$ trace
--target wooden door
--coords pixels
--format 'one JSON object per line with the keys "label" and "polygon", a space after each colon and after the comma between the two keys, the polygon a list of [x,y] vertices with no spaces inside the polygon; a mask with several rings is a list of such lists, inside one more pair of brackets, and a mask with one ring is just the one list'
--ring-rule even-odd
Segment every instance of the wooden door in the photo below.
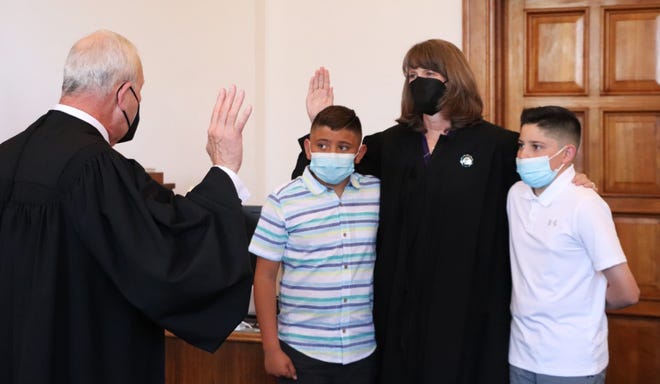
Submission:
{"label": "wooden door", "polygon": [[550,104],[564,106],[577,114],[583,125],[583,136],[576,167],[596,182],[600,193],[612,209],[619,238],[641,290],[640,303],[625,310],[609,312],[610,363],[607,375],[607,383],[657,383],[660,370],[660,0],[590,0],[586,1],[538,0],[464,0],[464,48],[484,94],[486,118],[513,130],[519,130],[519,115],[523,108]]}

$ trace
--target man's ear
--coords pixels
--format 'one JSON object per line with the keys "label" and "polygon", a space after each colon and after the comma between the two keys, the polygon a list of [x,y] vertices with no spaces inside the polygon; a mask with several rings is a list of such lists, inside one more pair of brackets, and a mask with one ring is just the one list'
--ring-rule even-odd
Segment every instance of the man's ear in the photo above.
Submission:
{"label": "man's ear", "polygon": [[127,97],[134,98],[133,94],[131,90],[132,82],[128,81],[119,86],[118,90],[116,91],[117,97],[117,102],[119,106],[120,106],[122,110],[127,110],[129,105],[130,101]]}
{"label": "man's ear", "polygon": [[364,144],[362,144],[359,149],[357,154],[356,155],[354,160],[355,164],[359,164],[362,159],[366,153],[367,151],[367,146]]}
{"label": "man's ear", "polygon": [[577,147],[573,144],[567,144],[563,154],[562,157],[562,161],[564,164],[571,163],[573,162],[576,156],[577,152]]}
{"label": "man's ear", "polygon": [[127,82],[120,84],[114,89],[114,93],[104,96],[106,104],[111,112],[112,116],[108,122],[104,126],[108,132],[109,142],[111,146],[114,146],[121,137],[127,132],[128,128],[124,117],[121,111],[128,111],[131,100],[126,97],[134,98],[130,89],[132,83],[127,81]]}
{"label": "man's ear", "polygon": [[307,159],[311,161],[311,142],[309,138],[306,138],[304,141],[304,149],[306,156]]}

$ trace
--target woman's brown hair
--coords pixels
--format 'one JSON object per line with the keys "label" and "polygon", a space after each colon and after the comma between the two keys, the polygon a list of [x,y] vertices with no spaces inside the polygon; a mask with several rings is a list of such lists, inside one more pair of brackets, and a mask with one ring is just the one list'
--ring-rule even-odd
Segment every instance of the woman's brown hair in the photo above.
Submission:
{"label": "woman's brown hair", "polygon": [[439,101],[439,109],[444,116],[451,121],[451,129],[458,129],[466,126],[482,118],[483,103],[478,90],[474,76],[462,52],[452,43],[439,39],[432,39],[417,44],[411,47],[404,58],[402,67],[405,77],[402,94],[401,109],[401,115],[397,122],[408,125],[417,131],[424,131],[421,113],[414,113],[414,102],[408,80],[408,70],[412,68],[423,68],[435,71],[445,77],[447,90],[445,94]]}

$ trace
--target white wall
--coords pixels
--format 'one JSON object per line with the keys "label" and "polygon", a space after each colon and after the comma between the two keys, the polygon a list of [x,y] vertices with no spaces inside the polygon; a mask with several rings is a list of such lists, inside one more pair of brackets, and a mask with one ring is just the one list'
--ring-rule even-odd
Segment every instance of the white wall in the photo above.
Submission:
{"label": "white wall", "polygon": [[266,85],[265,89],[266,109],[265,151],[267,159],[274,160],[267,163],[266,187],[269,192],[288,178],[298,151],[296,138],[307,132],[310,124],[306,114],[304,102],[309,80],[315,69],[322,65],[330,70],[336,103],[353,108],[361,119],[365,135],[390,127],[399,115],[401,91],[404,79],[401,67],[403,57],[412,44],[431,38],[443,38],[461,46],[461,0],[440,1],[434,0],[372,0],[366,1],[344,0],[327,1],[319,0],[273,0],[266,2],[266,32],[265,57]]}
{"label": "white wall", "polygon": [[233,83],[246,89],[251,98],[255,93],[255,14],[254,1],[224,1],[220,4],[210,1],[184,3],[172,0],[118,0],[111,2],[93,2],[82,0],[63,0],[56,2],[45,0],[13,1],[4,4],[0,10],[0,51],[3,59],[0,74],[0,141],[22,130],[59,100],[63,63],[70,47],[77,39],[97,29],[110,29],[125,35],[137,46],[142,58],[145,72],[140,126],[135,141],[114,147],[127,156],[137,158],[143,166],[165,171],[166,180],[177,184],[177,191],[184,191],[204,175],[210,163],[205,152],[205,133],[218,89]]}
{"label": "white wall", "polygon": [[188,2],[169,0],[117,0],[111,3],[99,3],[82,0],[63,0],[56,2],[45,0],[3,0],[0,13],[0,142],[24,129],[58,101],[62,67],[69,48],[79,38],[97,29],[111,29],[124,35],[137,45],[146,71],[140,127],[135,141],[115,146],[119,151],[165,173],[166,182],[176,182],[178,192],[183,193],[205,174],[210,163],[204,149],[207,125],[218,88],[235,84],[247,91],[246,102],[254,104],[255,110],[245,132],[245,159],[240,174],[253,193],[250,204],[260,204],[271,190],[288,179],[297,154],[296,138],[305,133],[309,126],[304,104],[308,80],[318,66],[323,65],[331,70],[336,102],[356,109],[367,134],[388,127],[398,115],[400,91],[402,83],[401,59],[411,45],[426,38],[440,37],[461,45],[461,1],[401,0],[326,1],[318,0],[195,0]]}

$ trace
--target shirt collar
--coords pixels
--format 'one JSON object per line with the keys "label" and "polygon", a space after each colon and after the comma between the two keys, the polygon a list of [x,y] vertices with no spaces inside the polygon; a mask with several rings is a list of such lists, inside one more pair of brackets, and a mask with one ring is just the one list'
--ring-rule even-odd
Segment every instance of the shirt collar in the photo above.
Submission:
{"label": "shirt collar", "polygon": [[107,129],[96,119],[92,116],[85,112],[81,110],[67,105],[61,104],[56,104],[52,109],[65,113],[84,121],[96,128],[103,137],[107,143],[109,140]]}
{"label": "shirt collar", "polygon": [[[302,176],[302,180],[304,184],[311,193],[315,195],[318,195],[329,190],[329,188],[319,182],[312,174],[308,165],[304,171]],[[350,175],[349,180],[349,185],[351,185],[358,190],[361,187],[358,175],[355,172]]]}
{"label": "shirt collar", "polygon": [[576,174],[574,167],[571,163],[567,169],[556,177],[546,189],[542,192],[540,196],[536,196],[533,192],[532,188],[528,186],[525,195],[526,198],[530,200],[537,200],[542,206],[549,206],[565,188],[568,185],[572,183],[572,181]]}

